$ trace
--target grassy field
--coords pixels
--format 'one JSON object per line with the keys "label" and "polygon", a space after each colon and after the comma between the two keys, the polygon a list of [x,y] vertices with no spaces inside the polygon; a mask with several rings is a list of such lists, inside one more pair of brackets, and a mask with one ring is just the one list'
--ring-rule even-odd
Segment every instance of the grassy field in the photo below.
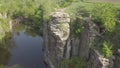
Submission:
{"label": "grassy field", "polygon": [[90,2],[103,3],[110,3],[114,4],[117,8],[120,8],[120,0],[86,0],[86,2]]}
{"label": "grassy field", "polygon": [[[92,10],[95,6],[95,4],[100,3],[107,3],[105,2],[114,4],[115,7],[119,9],[120,9],[120,0],[86,0],[82,2],[77,2],[76,4],[76,2],[71,4],[70,6],[66,7],[67,10],[66,11],[71,14],[71,13],[75,13],[76,11],[76,9],[80,8],[78,9],[83,9],[84,6],[85,11],[91,12]],[[84,12],[83,10],[82,12]],[[114,11],[114,10],[113,9],[113,11]]]}
{"label": "grassy field", "polygon": [[101,3],[111,3],[115,5],[115,7],[120,8],[120,0],[87,0],[83,2],[80,2],[74,3],[67,7],[67,8],[74,9],[72,10],[76,9],[72,7],[74,7],[81,6],[88,10],[90,10],[96,5],[94,4]]}
{"label": "grassy field", "polygon": [[104,2],[115,3],[120,3],[120,0],[88,0],[86,1],[93,2]]}

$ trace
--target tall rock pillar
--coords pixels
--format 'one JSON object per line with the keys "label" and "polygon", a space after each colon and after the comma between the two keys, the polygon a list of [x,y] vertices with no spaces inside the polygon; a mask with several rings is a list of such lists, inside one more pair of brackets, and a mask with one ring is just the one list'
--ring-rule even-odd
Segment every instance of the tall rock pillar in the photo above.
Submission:
{"label": "tall rock pillar", "polygon": [[44,43],[45,55],[44,53],[45,57],[45,62],[48,64],[49,68],[60,68],[60,63],[62,58],[63,58],[65,51],[64,51],[67,44],[67,40],[69,36],[70,32],[69,24],[70,20],[69,15],[67,13],[63,12],[60,12],[59,11],[51,13],[50,17],[50,21],[49,22],[44,24]]}

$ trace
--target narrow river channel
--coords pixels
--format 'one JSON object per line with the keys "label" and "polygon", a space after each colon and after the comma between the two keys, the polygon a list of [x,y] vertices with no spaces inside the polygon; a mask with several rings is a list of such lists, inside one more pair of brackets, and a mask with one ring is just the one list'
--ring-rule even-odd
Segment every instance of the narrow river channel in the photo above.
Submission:
{"label": "narrow river channel", "polygon": [[[10,42],[7,46],[9,47],[7,48],[9,53],[7,54],[11,54],[9,56],[9,58],[5,59],[5,61],[7,64],[6,63],[6,68],[45,68],[44,62],[43,51],[42,52],[43,41],[42,36],[41,38],[40,34],[34,33],[35,29],[34,31],[30,31],[32,30],[31,27],[28,27],[24,25],[25,26],[21,25],[23,26],[19,26],[13,29],[12,35],[10,41]],[[7,63],[6,61],[7,59]],[[9,45],[10,44],[12,45]]]}

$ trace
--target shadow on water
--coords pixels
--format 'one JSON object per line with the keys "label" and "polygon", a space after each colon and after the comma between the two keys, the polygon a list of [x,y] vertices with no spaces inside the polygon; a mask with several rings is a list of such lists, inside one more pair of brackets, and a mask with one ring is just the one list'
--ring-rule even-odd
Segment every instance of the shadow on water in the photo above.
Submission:
{"label": "shadow on water", "polygon": [[2,44],[0,44],[0,68],[46,68],[45,64],[44,63],[43,51],[42,50],[43,42],[41,34],[40,29],[39,29],[34,26],[34,27],[29,25],[19,24],[20,25],[15,25],[12,32],[6,32],[6,34],[2,40]]}
{"label": "shadow on water", "polygon": [[[2,40],[0,44],[0,68],[5,68],[5,67],[8,63],[8,62],[10,59],[11,55],[8,49],[10,46],[11,33],[8,33],[8,31]],[[7,36],[7,34],[8,34],[8,35]]]}

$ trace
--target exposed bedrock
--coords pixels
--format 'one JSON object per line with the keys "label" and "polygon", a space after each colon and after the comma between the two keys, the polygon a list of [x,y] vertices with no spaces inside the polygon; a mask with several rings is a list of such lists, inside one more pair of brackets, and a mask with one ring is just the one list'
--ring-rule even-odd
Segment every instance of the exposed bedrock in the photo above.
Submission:
{"label": "exposed bedrock", "polygon": [[119,50],[115,51],[111,57],[110,62],[110,68],[120,68],[120,49],[117,49]]}
{"label": "exposed bedrock", "polygon": [[83,18],[84,23],[83,25],[84,27],[79,37],[74,37],[71,35],[70,34],[70,25],[69,27],[70,18],[68,14],[62,11],[57,11],[50,14],[50,18],[49,22],[44,23],[44,30],[43,34],[44,44],[44,52],[45,62],[47,63],[48,67],[49,68],[61,68],[61,63],[62,59],[70,59],[72,57],[80,57],[88,62],[87,67],[88,68],[120,68],[120,50],[119,50],[112,56],[110,60],[105,58],[104,57],[104,56],[100,54],[98,50],[92,49],[92,45],[94,45],[95,41],[100,35],[99,30],[100,30],[99,26],[94,23],[90,18]]}
{"label": "exposed bedrock", "polygon": [[110,63],[109,59],[104,58],[103,55],[100,54],[99,51],[94,49],[95,50],[91,49],[90,48],[90,53],[88,63],[88,67],[86,68],[109,68],[109,63]]}
{"label": "exposed bedrock", "polygon": [[[66,53],[63,51],[68,49],[65,49],[65,48],[70,46],[66,44],[69,44],[65,41],[67,41],[69,37],[70,31],[69,25],[70,19],[68,14],[64,12],[60,12],[58,11],[56,12],[51,13],[50,17],[50,21],[49,22],[44,24],[45,27],[44,32],[45,30],[44,35],[45,53],[45,60],[49,67],[50,68],[60,68],[60,64],[61,60],[66,54],[63,53]],[[67,54],[68,52],[66,50],[66,52]]]}

